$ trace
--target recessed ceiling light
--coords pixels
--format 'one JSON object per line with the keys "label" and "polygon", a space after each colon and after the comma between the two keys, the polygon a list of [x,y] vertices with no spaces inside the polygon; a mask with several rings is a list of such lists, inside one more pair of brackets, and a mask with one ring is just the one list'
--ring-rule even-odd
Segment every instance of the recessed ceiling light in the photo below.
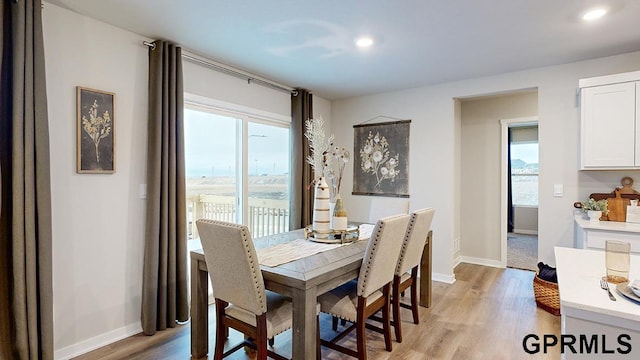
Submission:
{"label": "recessed ceiling light", "polygon": [[355,42],[358,47],[365,48],[372,46],[374,42],[373,38],[366,36],[362,36],[364,37],[357,38]]}
{"label": "recessed ceiling light", "polygon": [[603,8],[598,8],[589,11],[584,14],[582,18],[586,21],[592,21],[600,18],[606,14],[607,10]]}

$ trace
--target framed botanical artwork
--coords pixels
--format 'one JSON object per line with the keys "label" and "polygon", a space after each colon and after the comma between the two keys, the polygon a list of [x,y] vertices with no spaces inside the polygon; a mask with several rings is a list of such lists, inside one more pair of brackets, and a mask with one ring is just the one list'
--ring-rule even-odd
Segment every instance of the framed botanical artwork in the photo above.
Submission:
{"label": "framed botanical artwork", "polygon": [[78,86],[76,90],[77,94],[77,173],[115,173],[115,168],[115,93],[86,88]]}
{"label": "framed botanical artwork", "polygon": [[383,123],[354,125],[354,171],[353,190],[352,195],[367,195],[397,197],[409,197],[409,133],[411,119]]}

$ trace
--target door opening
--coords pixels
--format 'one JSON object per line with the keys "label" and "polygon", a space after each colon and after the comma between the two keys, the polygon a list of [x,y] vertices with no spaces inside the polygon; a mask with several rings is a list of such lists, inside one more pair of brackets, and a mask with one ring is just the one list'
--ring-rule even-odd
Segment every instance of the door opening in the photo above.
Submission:
{"label": "door opening", "polygon": [[537,267],[538,251],[538,169],[538,123],[537,118],[529,118],[507,119],[501,121],[502,127],[502,188],[501,235],[502,264],[507,267],[536,271]]}

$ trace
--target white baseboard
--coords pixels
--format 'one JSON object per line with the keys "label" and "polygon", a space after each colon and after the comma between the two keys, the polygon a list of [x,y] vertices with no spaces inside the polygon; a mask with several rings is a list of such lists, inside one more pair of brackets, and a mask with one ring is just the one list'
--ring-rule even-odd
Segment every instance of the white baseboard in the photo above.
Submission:
{"label": "white baseboard", "polygon": [[461,257],[458,253],[457,256],[454,257],[453,266],[454,270],[461,262]]}
{"label": "white baseboard", "polygon": [[473,264],[492,267],[501,268],[505,268],[505,266],[498,260],[493,260],[481,258],[469,257],[465,256],[461,256],[460,258],[460,262],[468,263]]}
{"label": "white baseboard", "polygon": [[532,235],[538,235],[538,231],[536,230],[517,229],[516,229],[515,230],[514,228],[513,233],[519,234]]}
{"label": "white baseboard", "polygon": [[432,273],[432,281],[435,281],[444,283],[451,284],[455,283],[456,279],[454,274],[448,275],[437,273]]}
{"label": "white baseboard", "polygon": [[67,360],[115,342],[142,332],[141,323],[137,321],[136,323],[130,324],[118,329],[113,330],[95,337],[81,341],[77,343],[55,351],[54,358],[57,360]]}

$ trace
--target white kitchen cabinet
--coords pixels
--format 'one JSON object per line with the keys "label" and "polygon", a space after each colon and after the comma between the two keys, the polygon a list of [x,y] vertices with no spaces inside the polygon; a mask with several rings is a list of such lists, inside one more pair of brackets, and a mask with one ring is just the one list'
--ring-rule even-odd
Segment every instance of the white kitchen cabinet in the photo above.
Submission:
{"label": "white kitchen cabinet", "polygon": [[580,80],[581,96],[581,170],[640,169],[640,71],[629,73],[612,75]]}

